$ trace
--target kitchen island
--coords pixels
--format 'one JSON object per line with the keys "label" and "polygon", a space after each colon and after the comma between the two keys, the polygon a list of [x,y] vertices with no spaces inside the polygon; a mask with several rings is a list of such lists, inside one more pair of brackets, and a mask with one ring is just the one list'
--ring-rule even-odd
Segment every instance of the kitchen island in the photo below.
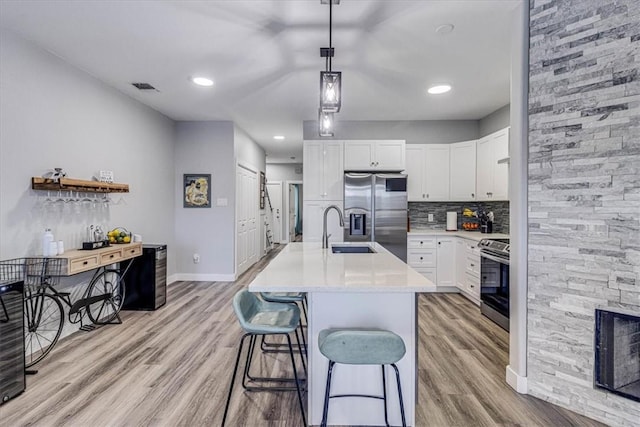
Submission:
{"label": "kitchen island", "polygon": [[[407,423],[414,426],[417,384],[417,293],[437,291],[434,284],[375,242],[366,244],[376,253],[333,253],[331,249],[322,249],[319,243],[291,243],[248,285],[251,292],[307,292],[309,309],[308,330],[309,359],[308,398],[308,420],[311,425],[319,425],[321,421],[328,361],[317,349],[318,332],[327,328],[374,328],[390,330],[403,337],[407,351],[403,359],[397,364],[400,371]],[[384,425],[383,403],[377,399],[341,398],[330,401],[329,424],[348,425]],[[382,381],[379,367],[337,365],[333,372],[332,394],[382,394]],[[394,425],[402,425],[395,383],[388,372],[387,391],[389,406],[389,422]],[[364,246],[362,244],[334,243],[330,246],[347,245]]]}

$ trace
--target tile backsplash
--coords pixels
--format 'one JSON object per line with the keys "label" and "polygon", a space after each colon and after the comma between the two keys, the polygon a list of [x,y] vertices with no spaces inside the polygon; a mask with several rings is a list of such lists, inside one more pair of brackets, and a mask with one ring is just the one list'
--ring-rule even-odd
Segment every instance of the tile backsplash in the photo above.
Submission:
{"label": "tile backsplash", "polygon": [[[446,229],[446,212],[451,211],[458,212],[458,229],[462,231],[462,223],[463,221],[462,212],[464,208],[470,208],[472,211],[481,210],[488,212],[492,211],[494,215],[493,233],[509,233],[509,201],[497,201],[493,202],[408,202],[411,229],[417,228],[428,229]],[[428,222],[428,214],[433,214],[434,218],[434,222]]]}

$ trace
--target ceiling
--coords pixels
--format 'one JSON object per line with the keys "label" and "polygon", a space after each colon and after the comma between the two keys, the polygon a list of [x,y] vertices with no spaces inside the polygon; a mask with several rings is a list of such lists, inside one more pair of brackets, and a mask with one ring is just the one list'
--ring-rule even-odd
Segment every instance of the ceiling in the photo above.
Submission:
{"label": "ceiling", "polygon": [[[316,120],[319,100],[319,73],[324,67],[324,59],[319,56],[319,48],[328,45],[329,25],[329,7],[316,0],[138,1],[0,0],[0,26],[19,34],[122,92],[175,120],[232,120],[266,149],[268,162],[301,162],[302,121]],[[336,50],[332,68],[343,72],[343,107],[336,120],[410,120],[479,119],[509,102],[509,79],[511,11],[519,0],[418,1],[344,0],[333,9],[333,45]],[[452,84],[453,91],[439,96],[426,95],[426,87],[441,82]],[[216,82],[212,88],[197,87],[188,80],[193,75],[208,75]],[[142,92],[131,86],[131,82],[148,82],[158,90]],[[435,30],[442,24],[454,24],[454,31],[443,36]],[[285,135],[285,141],[274,141],[273,135]]]}

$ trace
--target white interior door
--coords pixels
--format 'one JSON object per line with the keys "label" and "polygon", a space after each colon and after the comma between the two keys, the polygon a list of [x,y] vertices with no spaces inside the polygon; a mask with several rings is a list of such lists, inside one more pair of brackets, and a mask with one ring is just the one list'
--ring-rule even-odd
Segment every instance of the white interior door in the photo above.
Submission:
{"label": "white interior door", "polygon": [[238,166],[236,173],[236,234],[236,272],[238,276],[247,269],[247,226],[246,211],[244,201],[246,184],[245,169]]}
{"label": "white interior door", "polygon": [[259,215],[258,184],[257,173],[238,165],[236,178],[237,213],[236,211],[237,223],[236,256],[237,274],[238,276],[258,260],[258,249],[259,245],[258,226]]}
{"label": "white interior door", "polygon": [[269,182],[267,185],[267,189],[271,203],[271,210],[267,209],[269,208],[268,203],[266,207],[266,213],[272,233],[272,238],[274,242],[278,243],[282,242],[283,221],[282,220],[283,209],[282,192],[282,182]]}

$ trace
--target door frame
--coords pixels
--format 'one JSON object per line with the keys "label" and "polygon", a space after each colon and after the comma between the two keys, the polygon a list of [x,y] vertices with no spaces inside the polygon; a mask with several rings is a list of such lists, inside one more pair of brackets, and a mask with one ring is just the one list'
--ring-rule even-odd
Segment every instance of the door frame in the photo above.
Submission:
{"label": "door frame", "polygon": [[[234,193],[235,197],[234,212],[234,276],[236,280],[241,273],[238,272],[238,216],[240,199],[238,196],[237,185],[238,187],[237,174],[238,168],[241,168],[253,173],[256,175],[256,187],[254,192],[255,200],[255,204],[257,212],[257,223],[258,230],[256,234],[257,243],[255,242],[257,248],[261,247],[260,219],[259,198],[260,195],[259,190],[259,170],[253,166],[236,160],[236,166],[234,172]],[[259,253],[258,260],[261,257]],[[259,248],[259,252],[263,251]],[[249,269],[248,268],[243,271],[243,272]]]}
{"label": "door frame", "polygon": [[[278,242],[279,243],[286,243],[286,241],[284,241],[283,234],[283,227],[284,223],[282,220],[283,212],[285,212],[284,207],[284,203],[283,198],[284,194],[283,187],[283,182],[281,181],[267,181],[266,185],[276,185],[279,187],[280,191],[280,198],[281,204],[280,208],[281,210],[280,233],[279,231],[280,238]],[[265,215],[267,215],[266,209],[266,205],[265,208]],[[271,216],[273,219],[273,214]]]}
{"label": "door frame", "polygon": [[[303,185],[303,180],[285,180],[286,188],[286,197],[282,196],[285,200],[286,222],[286,228],[285,226],[286,234],[286,240],[289,244],[289,229],[290,231],[289,216],[290,218],[289,211],[290,208],[289,203],[289,189],[291,184],[298,184]],[[299,214],[302,215],[302,212]],[[304,192],[304,187],[303,190]]]}

